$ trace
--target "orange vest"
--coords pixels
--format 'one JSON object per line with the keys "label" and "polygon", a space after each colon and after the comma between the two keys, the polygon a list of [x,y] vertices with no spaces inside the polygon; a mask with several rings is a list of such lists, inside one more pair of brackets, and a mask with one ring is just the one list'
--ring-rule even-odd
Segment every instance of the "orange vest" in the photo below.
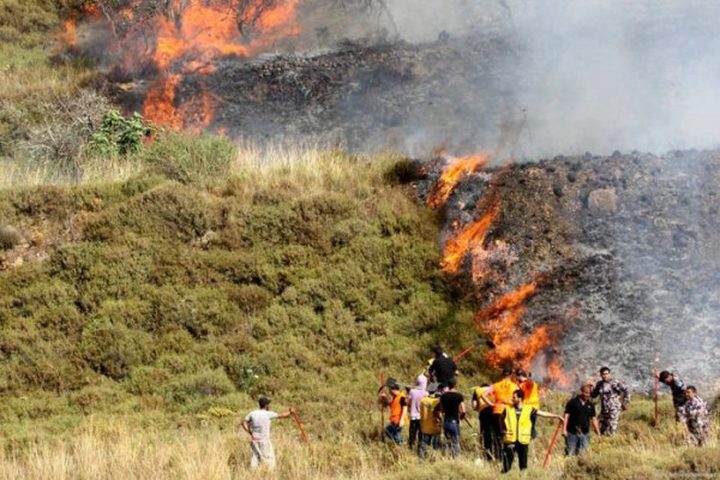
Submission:
{"label": "orange vest", "polygon": [[392,399],[390,406],[390,422],[394,424],[400,424],[402,417],[403,408],[402,401],[406,396],[401,392]]}
{"label": "orange vest", "polygon": [[519,386],[514,382],[508,378],[506,378],[494,384],[493,385],[493,394],[495,398],[495,404],[493,408],[493,414],[503,414],[505,410],[504,407],[512,405],[512,396],[513,392],[519,389]]}
{"label": "orange vest", "polygon": [[520,386],[524,396],[523,404],[530,406],[538,410],[540,409],[539,389],[537,383],[532,380],[528,378]]}

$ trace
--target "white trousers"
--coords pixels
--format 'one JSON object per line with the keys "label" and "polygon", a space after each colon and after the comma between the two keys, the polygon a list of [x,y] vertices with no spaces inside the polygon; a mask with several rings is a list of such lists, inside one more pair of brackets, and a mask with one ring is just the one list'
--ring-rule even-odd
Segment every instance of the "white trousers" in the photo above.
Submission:
{"label": "white trousers", "polygon": [[254,470],[258,469],[261,465],[266,465],[270,470],[274,469],[276,463],[273,445],[270,441],[259,442],[251,442],[251,448],[252,452],[250,468]]}

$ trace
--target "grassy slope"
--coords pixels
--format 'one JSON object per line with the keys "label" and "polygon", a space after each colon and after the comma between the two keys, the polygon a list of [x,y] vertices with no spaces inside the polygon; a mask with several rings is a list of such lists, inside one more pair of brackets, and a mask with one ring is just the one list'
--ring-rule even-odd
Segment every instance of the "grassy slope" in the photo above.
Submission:
{"label": "grassy slope", "polygon": [[[314,441],[310,454],[298,442],[291,422],[276,424],[281,478],[431,478],[451,470],[455,478],[496,478],[496,466],[475,466],[472,454],[457,462],[419,462],[412,454],[376,443],[378,412],[372,399],[378,371],[409,380],[433,341],[440,339],[453,351],[473,341],[469,312],[455,299],[437,270],[437,229],[432,213],[415,204],[410,192],[387,178],[394,159],[353,159],[334,152],[262,152],[233,146],[221,139],[166,136],[131,159],[105,159],[64,177],[67,157],[32,156],[27,146],[48,144],[41,126],[48,113],[58,120],[51,132],[62,131],[69,98],[87,95],[95,73],[79,65],[50,65],[45,41],[48,30],[58,23],[57,2],[6,0],[0,3],[0,95],[1,185],[15,187],[0,191],[0,223],[16,226],[27,240],[12,252],[26,262],[0,274],[0,430],[3,440],[0,469],[1,478],[228,478],[236,462],[242,478],[249,454],[235,431],[237,414],[253,407],[253,398],[262,392],[275,396],[277,408],[298,404]],[[657,436],[649,430],[651,402],[639,400],[630,408],[619,437],[595,443],[594,453],[579,461],[554,459],[548,471],[532,476],[580,478],[667,478],[670,471],[719,473],[719,449],[684,449],[682,432],[667,420]],[[483,379],[479,354],[464,363],[463,391]],[[543,424],[530,462],[539,463],[553,426]],[[63,184],[80,180],[82,187],[22,187],[50,182]],[[546,408],[559,411],[564,394],[549,396]],[[475,452],[476,442],[466,431],[464,448]],[[664,418],[670,418],[668,400],[663,401]],[[274,168],[257,168],[256,163],[276,163]]]}

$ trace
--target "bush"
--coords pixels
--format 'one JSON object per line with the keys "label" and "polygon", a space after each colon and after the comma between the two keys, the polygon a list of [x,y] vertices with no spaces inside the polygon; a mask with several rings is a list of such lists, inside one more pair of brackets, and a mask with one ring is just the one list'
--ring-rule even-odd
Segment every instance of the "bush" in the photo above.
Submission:
{"label": "bush", "polygon": [[682,467],[673,469],[676,472],[691,472],[700,475],[715,475],[720,474],[720,447],[697,447],[691,448],[684,451],[681,456]]}
{"label": "bush", "polygon": [[17,245],[22,241],[22,236],[19,230],[12,226],[8,225],[0,225],[0,250],[8,250],[13,248]]}
{"label": "bush", "polygon": [[144,139],[153,133],[153,128],[146,123],[141,115],[136,112],[129,118],[125,118],[118,110],[111,109],[104,114],[98,129],[91,136],[88,143],[89,150],[92,154],[107,156],[118,155],[122,156],[131,153],[135,153],[141,150]]}
{"label": "bush", "polygon": [[121,380],[125,378],[133,366],[149,361],[153,353],[153,342],[151,336],[143,332],[135,330],[130,330],[123,326],[117,326],[102,320],[98,320],[91,323],[83,332],[79,348],[82,356],[95,371],[114,380]]}
{"label": "bush", "polygon": [[180,241],[187,242],[199,237],[214,226],[212,211],[207,199],[196,191],[174,184],[165,184],[132,198],[128,201],[102,212],[100,216],[86,227],[86,238],[96,241],[113,241],[126,240],[138,236],[155,237],[164,242]]}
{"label": "bush", "polygon": [[153,143],[140,154],[140,159],[151,166],[155,170],[170,179],[186,184],[201,181],[225,174],[229,169],[231,162],[235,159],[237,150],[235,144],[222,137],[207,135],[196,137],[185,134],[167,133]]}
{"label": "bush", "polygon": [[[106,98],[91,90],[82,89],[78,91],[72,91],[63,96],[57,96],[53,99],[34,104],[34,110],[20,110],[16,119],[15,137],[19,139],[17,143],[17,149],[21,156],[40,162],[59,175],[80,176],[83,164],[83,159],[81,154],[88,143],[96,134],[96,129],[102,126],[104,117],[110,106]],[[43,120],[37,123],[36,118]]]}
{"label": "bush", "polygon": [[161,388],[162,393],[168,402],[179,404],[185,404],[197,399],[199,397],[221,396],[235,391],[232,383],[222,369],[216,369],[214,370],[208,370],[195,374],[176,377]]}

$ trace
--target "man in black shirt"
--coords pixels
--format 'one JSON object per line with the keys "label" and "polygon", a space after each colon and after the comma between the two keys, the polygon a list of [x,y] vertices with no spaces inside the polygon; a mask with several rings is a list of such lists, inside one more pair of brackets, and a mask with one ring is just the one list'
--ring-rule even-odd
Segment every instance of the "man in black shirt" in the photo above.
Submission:
{"label": "man in black shirt", "polygon": [[596,415],[595,407],[591,400],[592,386],[585,384],[581,389],[580,394],[574,397],[566,404],[564,416],[564,423],[563,434],[566,439],[566,455],[579,455],[589,448],[590,440],[590,424],[592,423],[593,429],[597,435],[600,435],[599,424]]}
{"label": "man in black shirt", "polygon": [[456,384],[454,378],[447,383],[447,389],[440,398],[440,402],[436,408],[437,411],[442,412],[443,416],[443,430],[446,441],[445,444],[445,453],[449,452],[454,458],[460,455],[460,422],[465,416],[464,396],[455,390]]}
{"label": "man in black shirt", "polygon": [[675,410],[675,417],[676,421],[680,421],[680,412],[686,401],[686,385],[678,376],[668,371],[662,371],[659,375],[659,381],[664,384],[670,387],[672,392],[673,403]]}
{"label": "man in black shirt", "polygon": [[457,367],[454,361],[444,354],[443,350],[438,345],[432,349],[436,357],[435,358],[429,369],[429,373],[432,377],[434,381],[439,383],[444,386],[449,385],[450,380],[454,380],[457,373]]}

